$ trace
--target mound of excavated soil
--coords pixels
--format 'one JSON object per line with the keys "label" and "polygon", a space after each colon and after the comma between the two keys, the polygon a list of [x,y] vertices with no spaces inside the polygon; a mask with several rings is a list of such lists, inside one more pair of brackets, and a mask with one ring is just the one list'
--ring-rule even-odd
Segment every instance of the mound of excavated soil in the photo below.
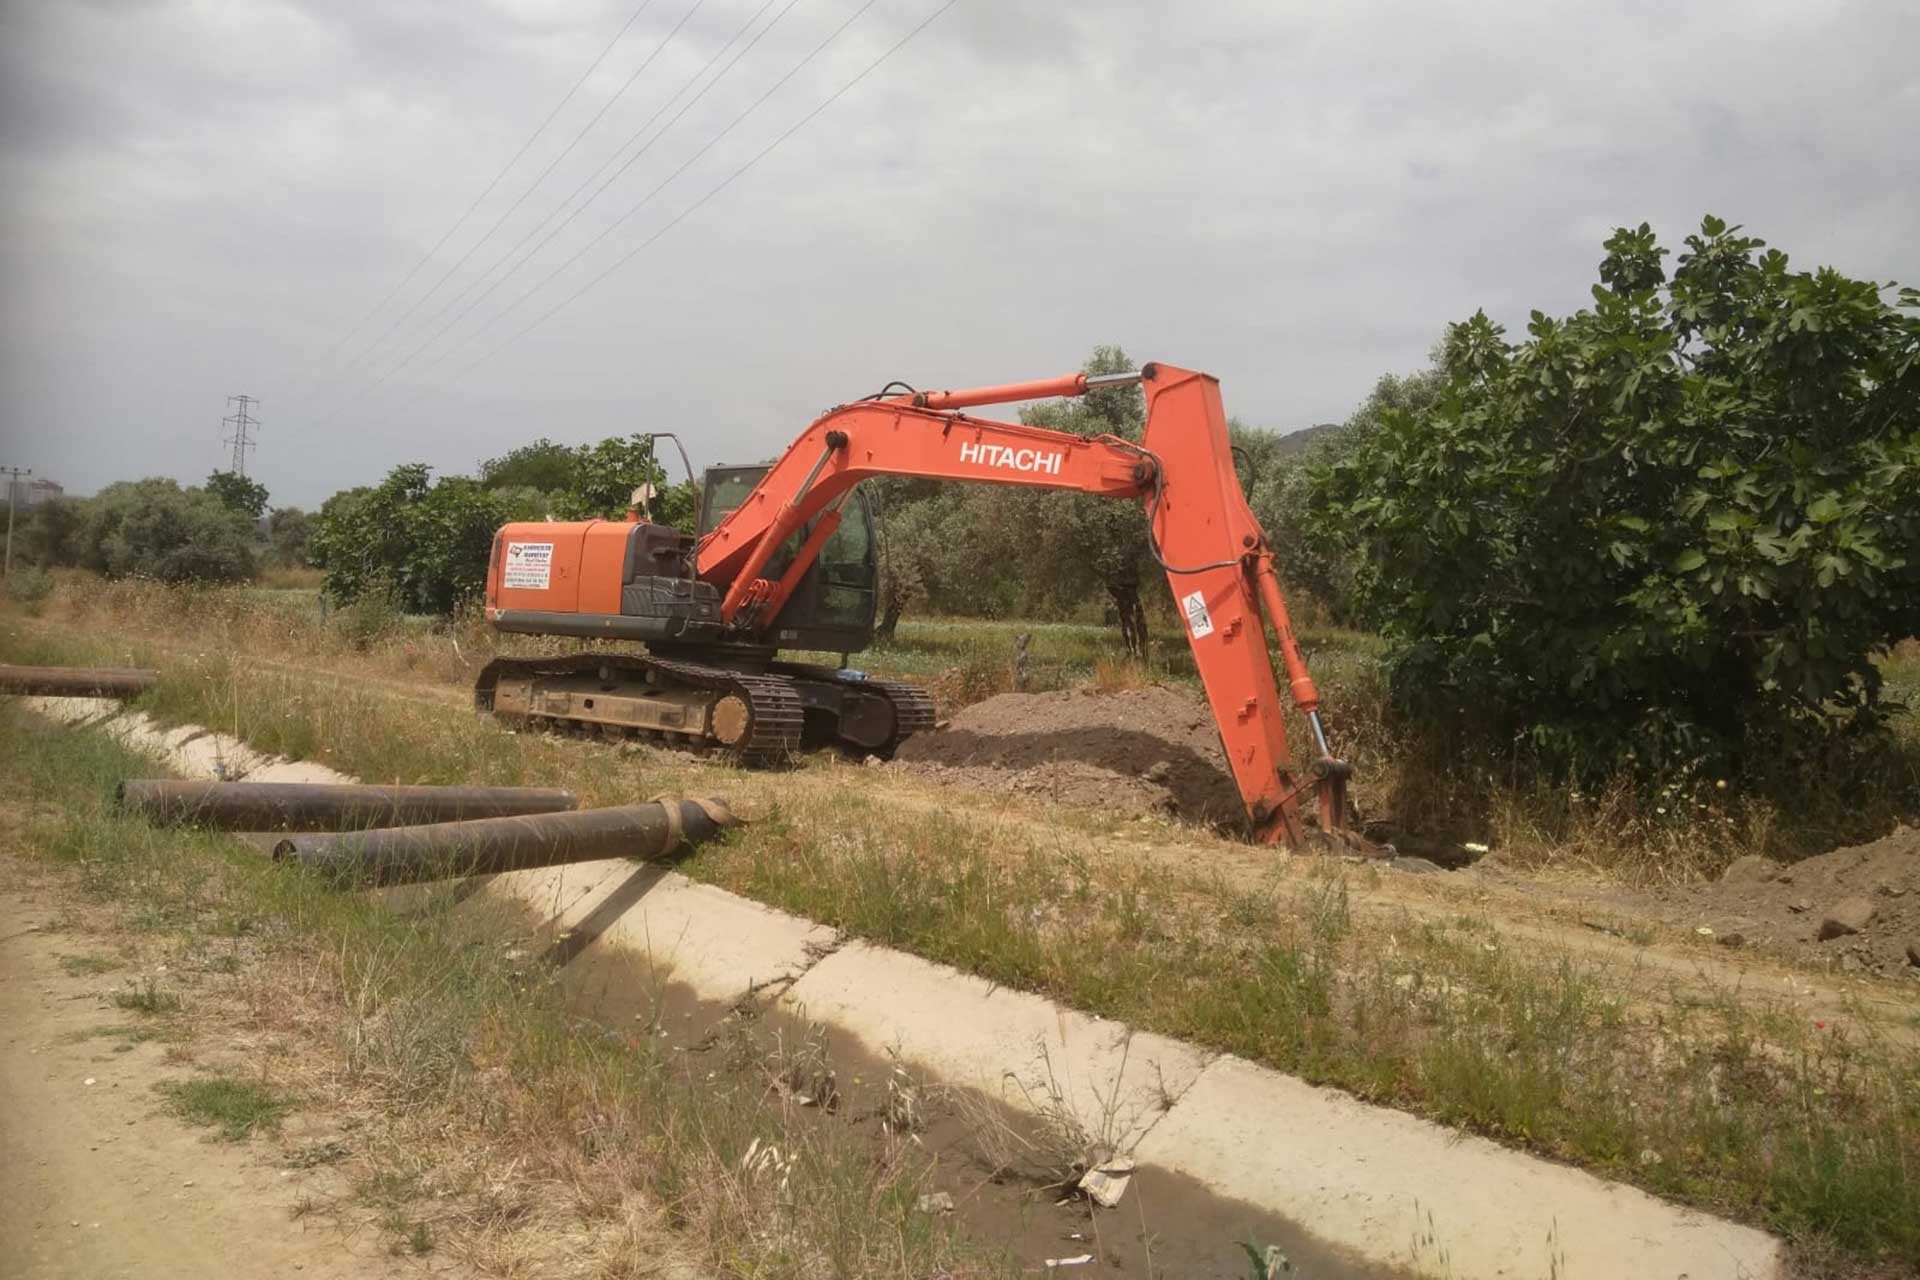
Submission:
{"label": "mound of excavated soil", "polygon": [[1867,969],[1890,976],[1920,973],[1920,829],[1901,826],[1879,841],[1833,851],[1789,865],[1751,856],[1737,860],[1717,882],[1690,892],[1696,906],[1723,941],[1731,932],[1751,941],[1784,944],[1831,959],[1844,969]]}
{"label": "mound of excavated soil", "polygon": [[892,767],[980,787],[1051,797],[1065,804],[1126,814],[1169,813],[1194,821],[1230,825],[1242,821],[1241,803],[1207,705],[1200,695],[1150,686],[1111,693],[1083,691],[999,695],[959,711],[944,729],[918,735],[903,743]]}

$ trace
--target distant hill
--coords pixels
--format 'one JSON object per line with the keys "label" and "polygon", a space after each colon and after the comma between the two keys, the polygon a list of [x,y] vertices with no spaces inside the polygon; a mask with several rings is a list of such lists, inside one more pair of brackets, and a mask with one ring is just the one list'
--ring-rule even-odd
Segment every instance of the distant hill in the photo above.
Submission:
{"label": "distant hill", "polygon": [[1323,423],[1276,436],[1273,456],[1279,459],[1291,461],[1301,457],[1313,447],[1341,429],[1342,423]]}

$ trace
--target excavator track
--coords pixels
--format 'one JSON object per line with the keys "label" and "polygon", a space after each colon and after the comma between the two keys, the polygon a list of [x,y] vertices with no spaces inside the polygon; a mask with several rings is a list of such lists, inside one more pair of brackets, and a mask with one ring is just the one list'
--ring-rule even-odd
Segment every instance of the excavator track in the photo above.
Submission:
{"label": "excavator track", "polygon": [[867,686],[877,689],[893,703],[896,714],[896,731],[886,750],[889,754],[911,735],[933,729],[936,723],[936,709],[931,695],[918,686],[904,682],[870,679]]}
{"label": "excavator track", "polygon": [[914,684],[880,678],[862,673],[806,664],[776,663],[769,669],[774,673],[802,681],[827,683],[883,697],[891,705],[893,713],[893,730],[886,742],[873,749],[881,756],[890,757],[900,744],[914,734],[931,730],[936,724],[935,704],[926,690]]}
{"label": "excavator track", "polygon": [[[740,765],[763,766],[785,763],[800,747],[804,718],[803,707],[789,680],[777,675],[756,675],[681,660],[631,654],[589,654],[555,658],[495,659],[482,670],[475,684],[475,709],[480,712],[508,718],[600,727],[604,732],[653,732],[669,741],[720,747]],[[503,682],[511,687],[504,705],[499,694]],[[635,718],[635,707],[647,718]]]}

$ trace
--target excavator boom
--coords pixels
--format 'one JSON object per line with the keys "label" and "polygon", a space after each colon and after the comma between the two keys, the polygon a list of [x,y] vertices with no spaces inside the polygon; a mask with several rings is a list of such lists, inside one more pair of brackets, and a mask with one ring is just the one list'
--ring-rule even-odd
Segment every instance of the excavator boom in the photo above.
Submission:
{"label": "excavator boom", "polygon": [[[1074,490],[1144,503],[1153,557],[1165,572],[1256,838],[1299,845],[1305,837],[1298,799],[1314,789],[1323,831],[1345,828],[1345,765],[1331,757],[1319,715],[1319,697],[1296,644],[1270,549],[1235,474],[1218,382],[1208,374],[1151,363],[1135,374],[1070,376],[1046,381],[859,401],[826,412],[793,443],[744,502],[698,544],[697,577],[721,590],[720,620],[731,633],[750,640],[770,625],[835,522],[833,514],[855,484],[877,476],[908,476]],[[1083,436],[970,416],[965,409],[1133,384],[1143,387],[1147,409],[1142,441]],[[1293,702],[1307,716],[1316,758],[1302,780],[1289,752],[1265,626],[1274,630]],[[810,522],[819,522],[778,579],[762,576],[777,549]]]}

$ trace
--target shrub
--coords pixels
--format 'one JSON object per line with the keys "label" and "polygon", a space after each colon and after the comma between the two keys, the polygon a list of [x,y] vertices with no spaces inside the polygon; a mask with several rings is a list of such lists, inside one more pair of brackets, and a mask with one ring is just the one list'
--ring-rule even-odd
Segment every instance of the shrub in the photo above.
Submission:
{"label": "shrub", "polygon": [[1828,270],[1791,272],[1785,255],[1709,217],[1667,279],[1662,250],[1645,224],[1609,238],[1592,307],[1560,320],[1534,312],[1525,342],[1511,343],[1483,313],[1449,329],[1440,360],[1446,384],[1431,407],[1391,411],[1350,457],[1315,473],[1314,515],[1363,556],[1354,591],[1389,640],[1393,696],[1402,709],[1466,717],[1496,732],[1521,734],[1551,760],[1591,768],[1627,761],[1655,771],[1708,760],[1721,767],[1786,757],[1878,724],[1884,710],[1876,654],[1920,628],[1920,298],[1910,289],[1889,305],[1878,286]]}
{"label": "shrub", "polygon": [[148,577],[167,582],[232,582],[250,579],[255,572],[252,521],[203,489],[183,488],[171,479],[151,478],[110,485],[85,504],[85,514],[74,537],[79,564],[107,575]]}
{"label": "shrub", "polygon": [[379,641],[399,632],[403,625],[404,618],[398,595],[390,583],[380,580],[362,584],[358,594],[334,615],[333,628],[354,651],[364,652],[370,649]]}
{"label": "shrub", "polygon": [[396,467],[378,487],[345,490],[328,499],[315,519],[307,550],[313,563],[326,571],[326,590],[333,599],[347,603],[369,593],[390,594],[399,610],[447,614],[482,591],[494,532],[509,520],[539,518],[539,509],[528,509],[511,494],[490,491],[474,480],[453,476],[430,482],[430,469],[421,463]]}
{"label": "shrub", "polygon": [[39,502],[30,510],[19,514],[15,538],[15,564],[24,562],[44,567],[72,567],[80,563],[82,556],[81,538],[87,509],[86,501],[54,496]]}
{"label": "shrub", "polygon": [[479,480],[488,490],[529,490],[542,496],[536,502],[560,519],[619,518],[629,507],[632,490],[646,483],[656,487],[651,516],[657,521],[691,531],[697,511],[699,493],[690,480],[672,484],[658,461],[653,438],[643,433],[622,437],[609,437],[590,445],[566,446],[544,438],[482,463]]}
{"label": "shrub", "polygon": [[9,599],[26,607],[30,613],[36,613],[43,602],[52,592],[54,585],[53,576],[40,568],[26,567],[14,571],[5,580],[6,593]]}

